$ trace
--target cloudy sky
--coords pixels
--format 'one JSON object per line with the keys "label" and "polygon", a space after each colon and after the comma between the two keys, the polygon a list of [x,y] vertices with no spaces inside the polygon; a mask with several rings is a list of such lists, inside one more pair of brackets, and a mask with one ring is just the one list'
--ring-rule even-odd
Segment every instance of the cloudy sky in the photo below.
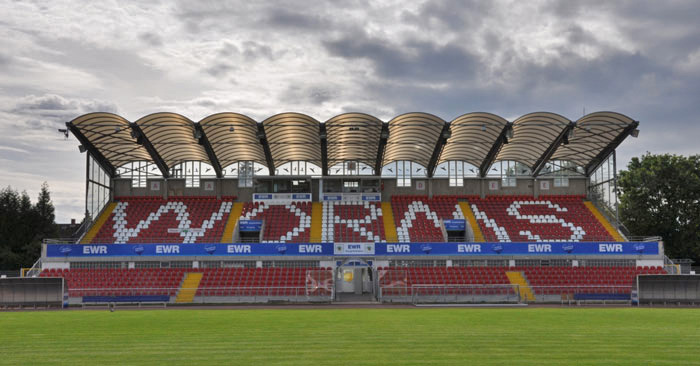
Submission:
{"label": "cloudy sky", "polygon": [[142,1],[0,1],[0,162],[0,185],[26,191],[35,199],[42,181],[50,183],[59,223],[81,217],[84,210],[84,155],[79,154],[75,138],[64,140],[56,131],[64,122],[91,111],[115,112],[132,121],[151,112],[173,111],[197,120],[219,111],[241,112],[259,120],[280,112],[297,111],[325,120],[344,111],[368,112],[385,120],[404,112],[419,111],[434,113],[447,121],[466,112],[487,111],[512,119],[533,111],[552,111],[576,121],[584,111],[613,110],[640,121],[641,137],[627,140],[618,151],[621,164],[645,152],[699,154],[700,58],[700,3],[696,1],[418,1],[285,1]]}

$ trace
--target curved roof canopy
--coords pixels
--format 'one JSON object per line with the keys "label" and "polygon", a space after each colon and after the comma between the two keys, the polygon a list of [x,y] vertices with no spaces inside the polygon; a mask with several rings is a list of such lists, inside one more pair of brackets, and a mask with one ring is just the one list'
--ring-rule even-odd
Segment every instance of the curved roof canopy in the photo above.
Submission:
{"label": "curved roof canopy", "polygon": [[187,161],[200,161],[212,164],[204,149],[199,143],[199,138],[193,122],[184,116],[174,113],[156,113],[141,118],[135,122],[135,126],[143,132],[148,140],[167,167],[171,168],[180,163]]}
{"label": "curved roof canopy", "polygon": [[83,146],[89,149],[98,160],[105,159],[100,164],[110,166],[112,170],[133,161],[153,161],[146,149],[138,143],[135,135],[132,131],[129,121],[117,115],[109,113],[89,113],[75,119],[68,124],[69,129],[77,136]]}
{"label": "curved roof canopy", "polygon": [[431,156],[437,144],[446,122],[440,118],[430,114],[424,113],[408,113],[396,117],[388,122],[389,135],[385,153],[383,160],[383,166],[393,161],[407,160],[420,164],[424,167],[428,167]]}
{"label": "curved roof canopy", "polygon": [[222,168],[240,161],[254,161],[268,167],[271,174],[281,165],[290,161],[307,161],[322,167],[326,175],[329,167],[344,161],[358,161],[375,168],[375,174],[380,174],[382,166],[400,160],[412,161],[428,168],[428,177],[438,164],[448,161],[465,161],[480,168],[482,177],[494,161],[503,160],[518,161],[531,167],[535,177],[549,160],[567,160],[585,168],[590,175],[618,145],[638,128],[638,122],[616,112],[597,112],[584,116],[575,123],[560,115],[546,112],[538,112],[522,116],[511,123],[499,116],[487,113],[467,113],[448,123],[436,116],[425,113],[407,113],[384,122],[370,115],[359,113],[347,113],[336,116],[323,123],[307,115],[298,113],[281,113],[258,122],[247,116],[236,113],[220,113],[209,116],[196,123],[177,113],[155,113],[132,122],[112,113],[92,113],[81,116],[66,124],[82,145],[111,176],[115,176],[117,167],[133,161],[147,161],[155,163],[166,178],[173,166],[186,161],[201,161],[212,165],[221,178]]}
{"label": "curved roof canopy", "polygon": [[508,160],[517,161],[534,169],[546,159],[546,153],[552,146],[558,143],[558,139],[563,135],[572,123],[566,118],[557,114],[546,112],[538,112],[525,115],[517,119],[513,123],[513,136],[497,155],[495,160]]}
{"label": "curved roof canopy", "polygon": [[505,129],[508,125],[508,121],[499,116],[488,113],[468,113],[456,118],[450,123],[451,137],[447,142],[439,158],[438,163],[453,160],[457,160],[465,161],[475,166],[480,166]]}
{"label": "curved roof canopy", "polygon": [[624,115],[614,112],[594,112],[579,119],[576,123],[568,144],[559,146],[552,156],[552,159],[571,161],[580,166],[585,167],[587,175],[596,169],[625,137],[638,127],[638,122]]}
{"label": "curved roof canopy", "polygon": [[316,120],[308,115],[297,113],[283,113],[267,118],[262,124],[268,143],[274,165],[278,167],[283,164],[290,161],[308,161],[320,166],[322,165],[320,130],[320,123]]}
{"label": "curved roof canopy", "polygon": [[347,160],[358,161],[364,163],[370,166],[374,166],[378,151],[383,122],[375,117],[366,114],[358,113],[345,113],[332,118],[325,123],[328,144],[327,153],[329,166],[333,166]]}
{"label": "curved roof canopy", "polygon": [[200,121],[199,123],[212,147],[217,158],[222,167],[226,167],[239,161],[254,161],[263,165],[267,164],[264,151],[258,137],[258,127],[257,122],[245,115],[234,113],[219,113],[207,117]]}

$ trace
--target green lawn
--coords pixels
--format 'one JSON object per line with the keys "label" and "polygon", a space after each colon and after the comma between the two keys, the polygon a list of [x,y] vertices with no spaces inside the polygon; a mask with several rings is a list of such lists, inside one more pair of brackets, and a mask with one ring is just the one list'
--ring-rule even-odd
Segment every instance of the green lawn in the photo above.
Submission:
{"label": "green lawn", "polygon": [[112,314],[105,310],[26,312],[0,312],[0,364],[17,365],[59,364],[74,365],[110,365],[163,364],[196,365],[200,364],[283,365],[423,365],[427,364],[480,365],[700,365],[700,309],[647,309],[625,308],[592,309],[566,308],[476,309],[388,309],[176,310],[118,310]]}

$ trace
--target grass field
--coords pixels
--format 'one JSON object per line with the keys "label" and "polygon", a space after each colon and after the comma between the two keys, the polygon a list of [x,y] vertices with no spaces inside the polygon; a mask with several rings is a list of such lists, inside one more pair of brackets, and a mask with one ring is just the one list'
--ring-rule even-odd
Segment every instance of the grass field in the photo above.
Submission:
{"label": "grass field", "polygon": [[320,309],[220,310],[118,310],[113,313],[103,310],[0,313],[0,364],[19,365],[59,364],[82,365],[132,365],[143,364],[196,365],[201,364],[282,365],[421,365],[430,364],[463,365],[470,363],[483,365],[700,365],[700,309],[574,308],[483,309],[389,309]]}

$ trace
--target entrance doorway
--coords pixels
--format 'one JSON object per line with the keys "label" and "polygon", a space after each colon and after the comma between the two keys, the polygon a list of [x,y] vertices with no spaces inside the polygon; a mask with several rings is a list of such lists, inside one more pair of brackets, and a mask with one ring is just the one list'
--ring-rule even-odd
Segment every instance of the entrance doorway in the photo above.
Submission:
{"label": "entrance doorway", "polygon": [[336,294],[336,301],[374,301],[375,297],[374,286],[374,282],[375,274],[371,265],[371,261],[366,261],[362,259],[353,258],[343,261],[338,261],[335,274]]}

